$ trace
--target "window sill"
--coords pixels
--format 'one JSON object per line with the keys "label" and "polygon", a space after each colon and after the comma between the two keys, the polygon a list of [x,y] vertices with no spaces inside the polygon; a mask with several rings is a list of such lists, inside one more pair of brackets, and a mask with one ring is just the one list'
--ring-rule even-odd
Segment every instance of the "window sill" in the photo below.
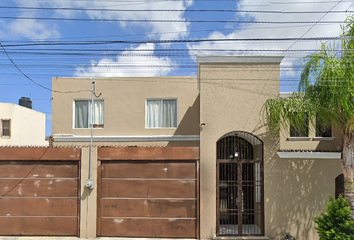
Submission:
{"label": "window sill", "polygon": [[309,141],[312,139],[309,137],[289,137],[288,136],[287,141]]}
{"label": "window sill", "polygon": [[335,137],[315,137],[314,136],[313,141],[331,141],[335,139]]}
{"label": "window sill", "polygon": [[159,127],[151,128],[145,127],[145,129],[177,129],[177,127]]}
{"label": "window sill", "polygon": [[[89,130],[92,128],[72,128],[75,130]],[[103,127],[101,128],[95,128],[95,127],[92,129],[105,129]]]}

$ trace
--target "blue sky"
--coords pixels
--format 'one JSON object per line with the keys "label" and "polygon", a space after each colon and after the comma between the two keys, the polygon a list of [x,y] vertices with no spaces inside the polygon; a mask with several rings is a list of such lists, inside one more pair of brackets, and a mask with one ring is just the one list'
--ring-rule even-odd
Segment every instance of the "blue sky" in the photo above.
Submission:
{"label": "blue sky", "polygon": [[[340,25],[354,9],[354,1],[292,0],[173,0],[49,0],[15,0],[0,2],[0,41],[11,59],[29,78],[50,89],[52,77],[97,77],[142,76],[177,76],[196,75],[196,55],[235,55],[239,54],[266,55],[283,54],[285,57],[281,66],[281,91],[296,91],[301,65],[301,58],[318,48],[320,41],[305,41],[301,40],[273,41],[184,42],[152,43],[148,41],[211,39],[288,38],[333,37],[340,35]],[[34,110],[46,113],[46,134],[51,135],[51,92],[36,85],[24,76],[9,60],[4,51],[0,48],[0,102],[18,103],[20,96],[31,97]],[[107,41],[130,41],[130,43],[107,43]],[[197,10],[231,10],[233,11],[199,11]],[[168,22],[159,22],[150,20],[168,20]],[[207,19],[210,22],[195,22]],[[247,12],[237,12],[232,10],[242,10]],[[177,11],[160,11],[162,10],[179,10]]]}

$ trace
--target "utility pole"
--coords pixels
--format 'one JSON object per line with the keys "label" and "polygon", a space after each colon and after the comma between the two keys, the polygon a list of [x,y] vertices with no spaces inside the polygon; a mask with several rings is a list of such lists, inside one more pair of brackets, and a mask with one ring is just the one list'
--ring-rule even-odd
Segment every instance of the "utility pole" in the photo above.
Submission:
{"label": "utility pole", "polygon": [[91,112],[90,117],[91,121],[91,135],[90,140],[89,159],[89,171],[88,178],[86,181],[85,187],[89,189],[93,189],[94,187],[94,181],[92,178],[92,152],[93,136],[93,132],[94,114],[94,105],[95,87],[95,83],[93,80],[92,85],[92,89],[91,108]]}

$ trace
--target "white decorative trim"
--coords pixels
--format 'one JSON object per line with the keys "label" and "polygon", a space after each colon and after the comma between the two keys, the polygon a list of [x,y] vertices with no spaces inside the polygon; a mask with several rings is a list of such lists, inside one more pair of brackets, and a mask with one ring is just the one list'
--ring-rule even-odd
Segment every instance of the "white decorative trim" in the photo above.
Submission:
{"label": "white decorative trim", "polygon": [[280,158],[295,159],[341,159],[341,152],[279,152],[278,150],[277,154]]}
{"label": "white decorative trim", "polygon": [[[148,136],[94,136],[93,139],[94,142],[138,142],[169,141],[199,141],[199,135],[157,135],[153,136],[152,135]],[[86,136],[66,135],[53,135],[54,142],[89,142],[90,140],[90,136]]]}
{"label": "white decorative trim", "polygon": [[198,64],[201,63],[280,63],[284,57],[285,56],[278,56],[280,55],[274,56],[266,56],[252,55],[254,56],[248,55],[250,56],[244,55],[240,55],[242,56],[197,56],[197,60]]}

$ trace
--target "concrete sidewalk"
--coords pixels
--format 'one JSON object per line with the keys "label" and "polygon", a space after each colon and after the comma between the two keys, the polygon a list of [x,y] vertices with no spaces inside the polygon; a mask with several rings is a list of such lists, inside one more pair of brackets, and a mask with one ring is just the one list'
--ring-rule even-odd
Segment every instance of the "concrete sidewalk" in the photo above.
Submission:
{"label": "concrete sidewalk", "polygon": [[[7,236],[1,237],[0,235],[0,240],[79,240],[84,239],[86,238],[70,237],[53,237],[33,236],[29,237],[25,236]],[[179,238],[134,238],[114,237],[98,237],[96,238],[87,238],[87,240],[197,240],[195,239],[191,239],[185,238],[187,239]],[[273,240],[266,237],[261,237],[249,236],[247,237],[219,237],[213,239],[215,240]]]}
{"label": "concrete sidewalk", "polygon": [[[76,240],[85,239],[87,238],[70,237],[55,237],[37,236],[30,236],[32,237],[24,236],[5,236],[1,237],[0,235],[0,240]],[[169,238],[133,238],[115,237],[99,237],[95,238],[88,238],[86,239],[89,240],[176,240],[176,238],[173,239]],[[195,239],[188,239],[178,238],[178,240],[197,240]]]}

